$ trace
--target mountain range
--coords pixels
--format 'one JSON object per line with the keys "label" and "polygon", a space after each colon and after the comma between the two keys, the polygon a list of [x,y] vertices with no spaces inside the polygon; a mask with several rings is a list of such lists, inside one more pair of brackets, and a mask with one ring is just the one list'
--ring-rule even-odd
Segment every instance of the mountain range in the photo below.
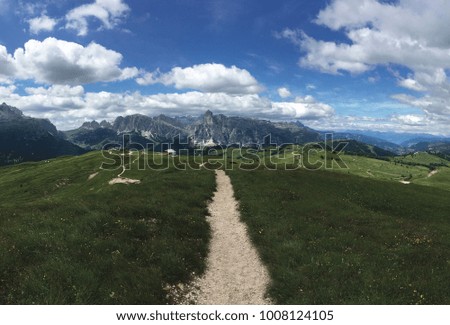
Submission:
{"label": "mountain range", "polygon": [[64,132],[67,139],[80,146],[89,149],[101,149],[106,143],[121,143],[123,134],[130,134],[133,142],[144,145],[149,142],[156,143],[172,143],[174,138],[179,138],[180,142],[192,146],[220,146],[237,145],[248,146],[264,144],[270,141],[265,137],[270,134],[272,143],[276,144],[291,143],[303,143],[321,141],[323,137],[320,132],[311,129],[298,122],[284,122],[276,123],[271,121],[237,117],[228,117],[222,114],[214,115],[211,111],[207,111],[201,117],[175,118],[162,115],[150,117],[139,114],[116,118],[112,124],[105,121],[99,123],[95,121],[84,123],[80,128]]}
{"label": "mountain range", "polygon": [[388,156],[416,151],[432,151],[446,154],[450,154],[450,139],[424,134],[387,133],[367,131],[327,132],[314,130],[304,125],[300,121],[280,122],[240,117],[229,117],[222,114],[214,114],[209,110],[197,117],[188,116],[172,117],[162,115],[151,117],[139,114],[117,117],[114,121],[86,122],[77,129],[60,132],[49,120],[27,117],[18,109],[3,103],[0,107],[0,165],[16,163],[23,161],[36,161],[63,155],[78,155],[90,150],[99,150],[109,145],[114,146],[122,144],[125,134],[129,135],[129,147],[133,144],[145,147],[149,142],[159,146],[163,143],[169,143],[175,146],[193,147],[204,146],[224,146],[235,145],[248,146],[291,143],[302,144],[313,142],[324,142],[326,134],[332,133],[335,140],[351,140],[346,150],[350,153],[374,157]]}

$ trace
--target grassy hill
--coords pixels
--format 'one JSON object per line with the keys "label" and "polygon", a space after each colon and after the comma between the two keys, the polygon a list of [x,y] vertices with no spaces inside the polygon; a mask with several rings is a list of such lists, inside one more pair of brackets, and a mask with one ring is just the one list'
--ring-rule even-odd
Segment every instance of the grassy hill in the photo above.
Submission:
{"label": "grassy hill", "polygon": [[[206,203],[211,197],[215,186],[213,169],[227,167],[232,180],[244,220],[247,224],[252,238],[269,268],[272,279],[270,294],[279,304],[449,304],[450,298],[444,285],[450,281],[449,231],[450,173],[445,160],[430,154],[394,157],[383,160],[345,154],[341,157],[347,168],[338,168],[335,155],[317,149],[311,152],[310,163],[322,162],[322,167],[311,170],[299,168],[301,148],[296,146],[274,150],[247,150],[240,152],[213,150],[203,158],[211,160],[200,169],[201,157],[170,157],[156,153],[137,152],[121,157],[118,152],[92,152],[82,156],[53,159],[47,162],[25,163],[0,169],[0,304],[158,304],[173,303],[168,288],[188,282],[193,273],[200,274],[204,271],[210,233],[206,219]],[[118,167],[122,158],[129,169],[121,175],[141,183],[108,185],[123,169]],[[430,177],[430,170],[439,163],[438,171]],[[280,163],[277,170],[272,170],[275,163]],[[151,168],[143,169],[146,160]],[[283,165],[294,170],[282,170]],[[399,184],[407,179],[411,184]]]}
{"label": "grassy hill", "polygon": [[448,210],[450,206],[450,192],[431,187],[414,185],[406,186],[394,182],[374,180],[338,173],[302,170],[290,171],[260,169],[255,171],[229,171],[240,205],[243,219],[248,225],[251,236],[270,272],[273,281],[269,292],[279,304],[450,304],[450,296],[444,283],[450,283],[449,233],[450,229]]}
{"label": "grassy hill", "polygon": [[[311,151],[299,146],[283,148],[280,153],[270,155],[266,152],[259,152],[258,155],[260,161],[260,165],[270,166],[271,163],[277,163],[279,168],[283,169],[283,165],[293,170],[293,166],[300,166],[304,168],[316,170],[317,169],[375,179],[396,182],[403,182],[420,184],[450,190],[450,182],[445,182],[445,177],[450,171],[450,161],[439,156],[424,152],[400,156],[375,158],[371,157],[343,153],[337,156],[320,148],[311,147]],[[234,159],[238,162],[242,162],[243,160],[238,160]],[[234,157],[239,157],[239,155],[234,155]],[[339,158],[342,163],[338,163]]]}
{"label": "grassy hill", "polygon": [[[206,171],[183,171],[172,167],[166,170],[152,170],[140,171],[135,168],[127,172],[122,176],[141,180],[141,184],[127,185],[121,184],[109,185],[109,181],[118,175],[120,170],[109,171],[99,169],[104,159],[98,151],[78,157],[54,159],[49,162],[27,163],[0,169],[0,266],[0,304],[164,304],[168,302],[166,286],[188,281],[193,272],[202,273],[209,237],[209,229],[205,219],[207,214],[206,201],[210,198],[215,187],[213,173]],[[161,162],[169,157],[160,157]]]}

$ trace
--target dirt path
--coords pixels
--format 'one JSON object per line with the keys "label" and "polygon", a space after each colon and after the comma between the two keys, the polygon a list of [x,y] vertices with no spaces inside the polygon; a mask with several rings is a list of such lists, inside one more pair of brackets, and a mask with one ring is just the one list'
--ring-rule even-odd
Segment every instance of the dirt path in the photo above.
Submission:
{"label": "dirt path", "polygon": [[429,178],[435,175],[440,171],[438,170],[434,170],[430,172],[429,173],[427,176],[427,178]]}
{"label": "dirt path", "polygon": [[212,236],[207,264],[207,270],[204,276],[196,281],[194,285],[197,289],[196,302],[200,304],[226,305],[231,304],[269,304],[270,300],[263,298],[270,280],[268,274],[248,236],[245,224],[240,221],[240,217],[231,182],[223,170],[216,171],[217,191],[209,207],[210,215],[208,219],[212,229]]}

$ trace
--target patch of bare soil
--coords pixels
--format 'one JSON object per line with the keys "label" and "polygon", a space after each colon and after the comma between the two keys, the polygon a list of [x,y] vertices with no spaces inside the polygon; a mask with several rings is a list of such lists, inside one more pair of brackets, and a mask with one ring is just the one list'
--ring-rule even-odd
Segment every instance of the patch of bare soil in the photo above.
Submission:
{"label": "patch of bare soil", "polygon": [[128,178],[119,177],[115,178],[110,181],[109,180],[109,185],[120,184],[128,184],[126,185],[133,184],[140,184],[141,182],[140,180],[130,179]]}
{"label": "patch of bare soil", "polygon": [[88,180],[91,180],[96,177],[99,173],[98,172],[91,174],[88,178]]}

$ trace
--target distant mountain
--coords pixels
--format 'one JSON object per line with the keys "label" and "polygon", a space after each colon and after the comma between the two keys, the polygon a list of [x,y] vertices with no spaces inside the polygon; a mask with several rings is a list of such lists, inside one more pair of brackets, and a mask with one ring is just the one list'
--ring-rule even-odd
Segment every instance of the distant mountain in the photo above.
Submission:
{"label": "distant mountain", "polygon": [[301,122],[289,123],[276,123],[264,120],[239,117],[228,117],[222,114],[215,115],[210,111],[199,117],[170,117],[162,115],[150,117],[138,114],[124,117],[119,117],[111,124],[106,122],[98,123],[94,121],[85,123],[78,129],[64,132],[67,138],[71,141],[86,148],[99,149],[106,143],[120,143],[123,134],[131,134],[133,142],[142,143],[171,143],[175,137],[179,136],[181,141],[192,146],[204,145],[209,146],[223,145],[224,146],[237,144],[247,146],[267,142],[266,136],[270,134],[272,143],[278,144],[289,143],[303,143],[319,141],[323,138],[320,133],[304,126]]}
{"label": "distant mountain", "polygon": [[20,110],[3,103],[0,107],[0,165],[5,165],[25,161],[35,161],[47,159],[63,155],[77,155],[86,151],[70,142],[65,140],[52,123],[45,119],[38,119],[25,116]]}
{"label": "distant mountain", "polygon": [[320,135],[317,131],[307,128],[301,124],[289,123],[274,123],[270,121],[239,117],[228,117],[222,114],[214,115],[208,110],[197,122],[187,128],[189,136],[192,138],[195,144],[209,144],[226,145],[237,144],[245,146],[267,143],[268,139],[265,137],[270,134],[272,143],[278,144],[289,143],[304,143],[320,140]]}
{"label": "distant mountain", "polygon": [[342,152],[352,155],[362,156],[374,158],[389,157],[393,157],[397,155],[391,151],[385,150],[376,146],[354,140],[344,139],[346,140],[334,140],[333,143],[334,148],[338,148],[340,143],[345,143],[346,145]]}
{"label": "distant mountain", "polygon": [[408,147],[414,144],[421,142],[432,142],[441,141],[446,138],[424,133],[411,133],[389,132],[385,132],[365,130],[348,130],[343,133],[358,134],[371,137],[376,138],[393,143],[399,145],[403,147]]}
{"label": "distant mountain", "polygon": [[428,136],[426,137],[416,137],[402,143],[402,146],[407,147],[411,147],[411,149],[416,146],[422,143],[436,144],[443,143],[450,143],[450,138],[441,137],[433,136]]}
{"label": "distant mountain", "polygon": [[[355,133],[347,132],[333,132],[334,139],[337,140],[341,139],[342,140],[354,140],[368,144],[382,149],[388,151],[393,152],[397,154],[403,154],[407,152],[404,147],[398,144],[384,140],[383,139],[367,135]],[[376,132],[371,132],[374,133]]]}
{"label": "distant mountain", "polygon": [[123,117],[118,117],[113,124],[113,129],[119,133],[128,133],[133,132],[141,134],[142,137],[158,142],[165,141],[179,135],[183,138],[187,138],[187,135],[184,124],[176,119],[164,115],[160,115],[152,118],[147,116],[136,114],[138,115],[134,115]]}
{"label": "distant mountain", "polygon": [[411,149],[415,151],[425,151],[433,153],[441,154],[450,155],[450,141],[446,142],[422,142],[415,144],[411,146]]}

